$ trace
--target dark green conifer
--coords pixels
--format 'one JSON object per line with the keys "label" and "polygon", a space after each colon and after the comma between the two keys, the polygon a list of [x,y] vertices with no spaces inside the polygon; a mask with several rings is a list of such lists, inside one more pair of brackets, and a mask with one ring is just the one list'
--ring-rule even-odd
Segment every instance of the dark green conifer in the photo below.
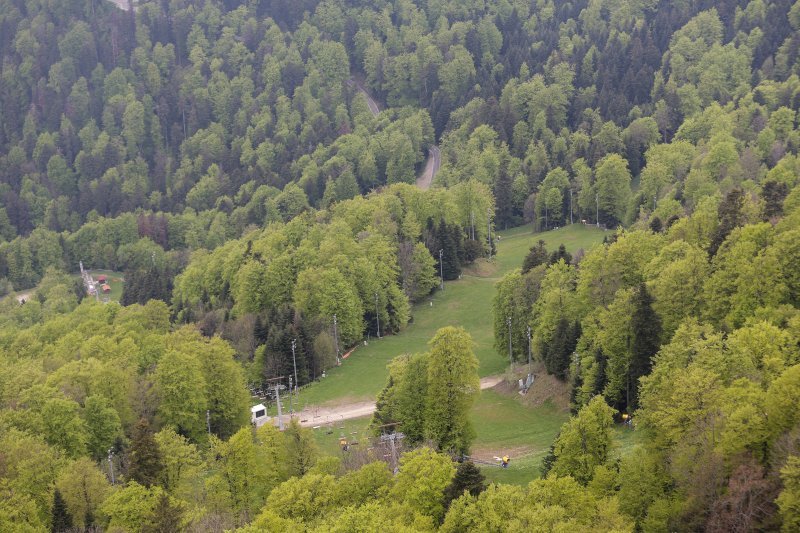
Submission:
{"label": "dark green conifer", "polygon": [[172,533],[181,530],[183,515],[183,509],[178,505],[174,504],[167,493],[162,493],[158,500],[154,509],[152,518],[142,529],[142,533]]}
{"label": "dark green conifer", "polygon": [[523,262],[522,270],[523,274],[526,273],[540,265],[548,262],[548,254],[546,249],[544,240],[540,239],[535,246],[531,247]]}
{"label": "dark green conifer", "polygon": [[736,228],[744,224],[746,220],[742,211],[744,204],[744,194],[741,189],[737,188],[729,192],[720,204],[718,208],[719,225],[712,237],[709,247],[709,255],[714,256],[729,234]]}
{"label": "dark green conifer", "polygon": [[448,508],[451,502],[461,496],[466,491],[473,496],[477,496],[486,489],[485,477],[472,461],[464,461],[458,465],[456,472],[450,484],[445,490],[445,507]]}
{"label": "dark green conifer", "polygon": [[54,533],[69,531],[73,526],[72,517],[68,510],[65,502],[58,488],[56,488],[54,492],[52,514],[52,520],[51,531]]}
{"label": "dark green conifer", "polygon": [[764,220],[783,215],[783,203],[789,191],[787,184],[783,182],[768,181],[762,185],[762,198],[764,199],[763,216]]}
{"label": "dark green conifer", "polygon": [[553,252],[550,256],[549,261],[550,264],[554,264],[563,259],[567,264],[571,263],[572,259],[572,255],[566,251],[565,245],[563,243],[559,245],[558,250]]}
{"label": "dark green conifer", "polygon": [[135,426],[130,451],[128,474],[128,478],[148,487],[158,483],[163,467],[160,452],[154,439],[148,423],[146,419],[142,418]]}
{"label": "dark green conifer", "polygon": [[629,371],[629,394],[630,402],[627,408],[631,410],[638,407],[638,386],[639,378],[650,373],[652,366],[652,359],[660,347],[660,339],[662,331],[660,319],[652,308],[653,298],[649,293],[644,283],[640,283],[634,295],[635,310],[632,319],[632,326],[633,334],[631,360]]}
{"label": "dark green conifer", "polygon": [[660,218],[656,216],[651,219],[651,220],[649,224],[649,228],[655,233],[661,233],[663,230],[663,225]]}

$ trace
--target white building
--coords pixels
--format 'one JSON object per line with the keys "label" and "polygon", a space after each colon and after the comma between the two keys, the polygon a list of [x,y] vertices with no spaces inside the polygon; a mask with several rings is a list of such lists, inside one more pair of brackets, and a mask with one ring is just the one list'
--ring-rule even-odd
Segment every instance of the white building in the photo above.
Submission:
{"label": "white building", "polygon": [[263,404],[259,404],[251,407],[251,423],[258,428],[270,421],[270,417],[267,414],[267,409]]}

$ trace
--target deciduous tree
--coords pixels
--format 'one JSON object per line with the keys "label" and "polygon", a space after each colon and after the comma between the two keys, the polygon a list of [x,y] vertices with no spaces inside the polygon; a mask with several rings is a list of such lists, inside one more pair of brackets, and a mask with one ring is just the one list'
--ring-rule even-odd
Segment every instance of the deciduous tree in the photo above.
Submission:
{"label": "deciduous tree", "polygon": [[469,419],[469,410],[476,396],[479,392],[478,361],[473,352],[471,336],[462,328],[447,327],[439,330],[429,343],[431,347],[428,358],[428,374],[426,406],[426,437],[432,440],[440,450],[463,453],[467,452],[474,437],[474,430]]}

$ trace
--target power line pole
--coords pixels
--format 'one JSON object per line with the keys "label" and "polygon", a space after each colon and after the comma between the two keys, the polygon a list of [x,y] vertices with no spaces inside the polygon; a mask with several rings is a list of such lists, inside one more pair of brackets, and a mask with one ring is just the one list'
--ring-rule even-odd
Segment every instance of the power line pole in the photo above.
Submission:
{"label": "power line pole", "polygon": [[596,221],[598,229],[600,227],[599,216],[599,193],[596,193]]}
{"label": "power line pole", "polygon": [[569,188],[570,198],[570,224],[573,224],[573,192],[571,187]]}
{"label": "power line pole", "polygon": [[488,248],[489,260],[492,256],[492,249],[491,226],[491,212],[490,208],[487,208],[487,232]]}
{"label": "power line pole", "polygon": [[337,365],[341,364],[340,357],[340,352],[338,338],[337,321],[337,317],[335,313],[333,316],[334,333],[334,337],[336,349],[336,353]]}
{"label": "power line pole", "polygon": [[376,316],[377,328],[377,336],[379,340],[381,337],[380,328],[379,315],[378,298],[378,294],[376,291],[375,294]]}
{"label": "power line pole", "polygon": [[440,249],[439,252],[440,274],[440,289],[442,290],[444,289],[443,278],[443,249]]}
{"label": "power line pole", "polygon": [[293,399],[292,388],[293,384],[292,380],[292,376],[290,374],[289,379],[289,389],[290,411],[290,421],[293,416]]}
{"label": "power line pole", "polygon": [[278,415],[279,430],[283,431],[284,429],[282,417],[282,408],[279,393],[279,385],[276,381],[275,387],[276,397],[276,403],[277,407]]}
{"label": "power line pole", "polygon": [[210,410],[207,410],[206,413],[207,431],[210,436],[211,434],[210,415]]}
{"label": "power line pole", "polygon": [[293,358],[294,380],[294,384],[295,388],[294,391],[296,394],[297,390],[297,386],[298,381],[297,377],[296,356],[295,352],[296,348],[296,339],[292,339],[291,346]]}
{"label": "power line pole", "polygon": [[531,330],[530,326],[527,326],[527,330],[528,352],[528,373],[530,376],[531,372],[532,357],[531,350]]}
{"label": "power line pole", "polygon": [[470,237],[471,240],[475,240],[475,226],[474,215],[474,211],[470,211],[470,228],[471,232]]}
{"label": "power line pole", "polygon": [[513,369],[512,343],[512,321],[511,316],[507,316],[508,334],[508,338],[509,356],[510,364]]}
{"label": "power line pole", "polygon": [[284,431],[284,426],[282,416],[282,406],[279,392],[281,384],[282,379],[284,379],[284,376],[278,376],[280,377],[271,378],[265,381],[274,383],[273,387],[275,392],[276,402],[278,417],[278,422],[279,430]]}

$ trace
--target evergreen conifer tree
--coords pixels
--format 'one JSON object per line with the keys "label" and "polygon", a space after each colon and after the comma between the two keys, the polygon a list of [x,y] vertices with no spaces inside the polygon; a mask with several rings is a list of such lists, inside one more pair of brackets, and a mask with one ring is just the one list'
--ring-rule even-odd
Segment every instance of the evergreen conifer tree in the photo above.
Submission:
{"label": "evergreen conifer tree", "polygon": [[507,172],[501,171],[495,180],[493,193],[496,200],[496,218],[498,226],[504,229],[508,228],[513,222],[513,179]]}
{"label": "evergreen conifer tree", "polygon": [[659,217],[655,216],[651,220],[649,224],[649,228],[655,233],[661,233],[663,230],[663,225]]}
{"label": "evergreen conifer tree", "polygon": [[744,204],[744,194],[742,190],[738,188],[729,192],[720,204],[718,208],[718,213],[719,223],[716,230],[713,235],[709,247],[709,255],[714,256],[729,234],[737,227],[743,225],[745,221],[745,217],[742,211]]}
{"label": "evergreen conifer tree", "polygon": [[[442,251],[442,273],[445,280],[452,280],[457,279],[461,272],[458,249],[458,243],[450,229],[445,222],[441,220],[436,230],[437,240]],[[435,251],[434,257],[438,262],[439,256],[439,250]]]}
{"label": "evergreen conifer tree", "polygon": [[552,340],[546,347],[544,355],[545,365],[548,372],[563,381],[567,376],[567,372],[569,368],[571,354],[574,352],[580,333],[580,327],[579,323],[571,324],[567,318],[563,317],[558,322]]}
{"label": "evergreen conifer tree", "polygon": [[595,364],[597,369],[593,392],[596,394],[600,393],[605,389],[607,382],[606,368],[607,364],[607,359],[600,348],[595,351]]}
{"label": "evergreen conifer tree", "polygon": [[787,184],[783,182],[769,181],[762,185],[762,198],[764,199],[763,216],[766,221],[773,217],[780,216],[783,214],[783,203],[789,191]]}
{"label": "evergreen conifer tree", "polygon": [[183,515],[183,511],[180,506],[173,504],[168,493],[162,492],[155,506],[151,520],[142,529],[142,533],[171,533],[181,530]]}
{"label": "evergreen conifer tree", "polygon": [[72,518],[67,508],[66,503],[61,494],[61,493],[57,487],[54,492],[52,514],[52,520],[51,531],[54,533],[69,531],[73,526]]}
{"label": "evergreen conifer tree", "polygon": [[638,407],[638,384],[639,378],[650,373],[652,366],[652,359],[660,346],[660,338],[662,330],[660,319],[653,309],[653,298],[649,293],[644,283],[640,283],[634,295],[635,312],[632,318],[632,324],[633,336],[631,352],[631,360],[629,368],[629,393],[630,403],[627,409],[634,409]]}
{"label": "evergreen conifer tree", "polygon": [[523,262],[522,273],[526,273],[540,265],[545,264],[548,260],[548,256],[544,240],[540,239],[535,246],[531,247]]}
{"label": "evergreen conifer tree", "polygon": [[134,480],[147,487],[157,484],[159,478],[163,467],[160,452],[154,439],[153,434],[146,419],[141,418],[135,427],[131,444],[128,474],[129,479]]}
{"label": "evergreen conifer tree", "polygon": [[445,507],[448,508],[451,502],[462,495],[466,491],[472,496],[477,496],[486,489],[485,477],[472,461],[464,461],[458,465],[456,472],[450,484],[445,490]]}
{"label": "evergreen conifer tree", "polygon": [[566,251],[565,245],[563,243],[559,245],[558,250],[553,252],[550,256],[549,261],[550,264],[554,264],[563,259],[567,264],[571,263],[572,259],[572,255]]}

